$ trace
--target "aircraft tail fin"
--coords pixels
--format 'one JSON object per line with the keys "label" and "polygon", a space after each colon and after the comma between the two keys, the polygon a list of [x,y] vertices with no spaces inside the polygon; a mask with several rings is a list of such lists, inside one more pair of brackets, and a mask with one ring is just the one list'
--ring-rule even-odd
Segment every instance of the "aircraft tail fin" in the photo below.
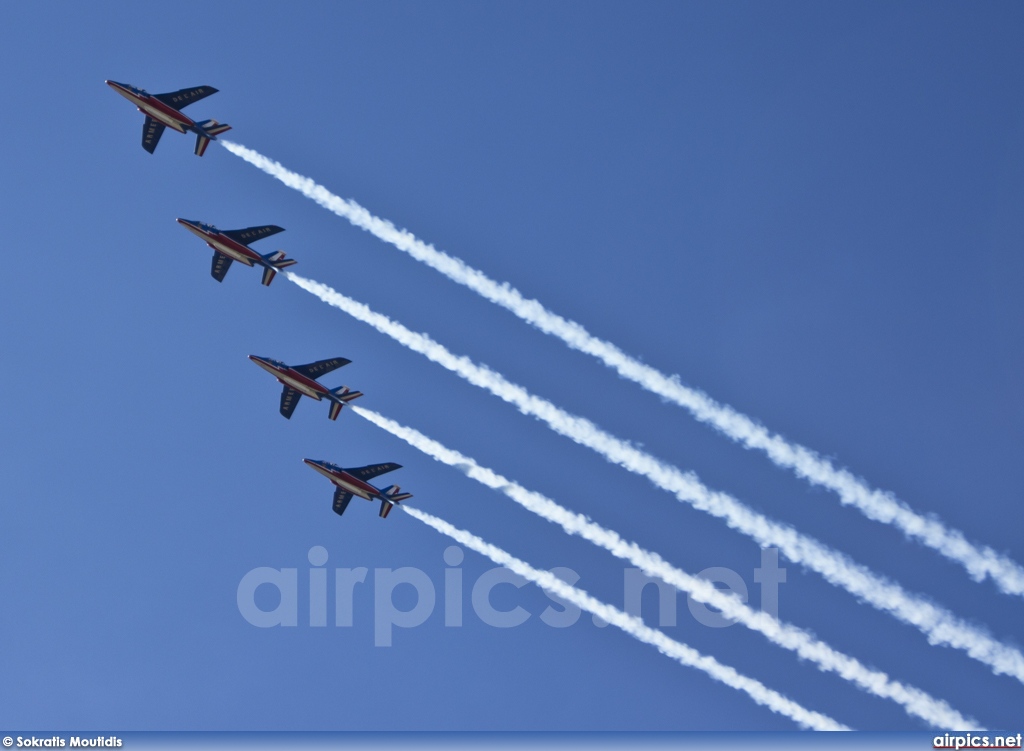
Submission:
{"label": "aircraft tail fin", "polygon": [[279,250],[262,256],[267,265],[264,269],[262,282],[265,286],[269,286],[278,271],[296,264],[296,260],[286,258],[285,253]]}
{"label": "aircraft tail fin", "polygon": [[392,485],[381,491],[382,498],[379,516],[385,519],[390,512],[392,507],[402,501],[412,497],[412,493],[401,493],[399,485]]}
{"label": "aircraft tail fin", "polygon": [[344,404],[357,398],[363,396],[363,393],[358,391],[352,391],[346,386],[342,386],[330,391],[334,398],[331,402],[329,410],[329,419],[336,420]]}
{"label": "aircraft tail fin", "polygon": [[230,125],[218,123],[216,120],[210,119],[197,124],[198,135],[195,150],[196,156],[203,156],[210,140],[213,140],[218,135],[231,129]]}

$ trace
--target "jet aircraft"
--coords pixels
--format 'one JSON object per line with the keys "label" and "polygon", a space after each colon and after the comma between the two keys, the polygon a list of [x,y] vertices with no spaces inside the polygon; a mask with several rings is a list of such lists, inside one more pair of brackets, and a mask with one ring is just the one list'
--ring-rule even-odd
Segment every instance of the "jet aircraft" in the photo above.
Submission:
{"label": "jet aircraft", "polygon": [[199,122],[194,121],[179,110],[219,91],[211,86],[202,86],[154,95],[132,85],[106,80],[106,84],[133,103],[146,117],[143,129],[142,146],[147,151],[153,154],[166,126],[184,134],[190,131],[198,134],[194,153],[199,156],[203,155],[210,140],[216,140],[216,136],[231,129],[230,125],[219,123],[212,119]]}
{"label": "jet aircraft", "polygon": [[273,225],[259,226],[236,230],[220,230],[212,225],[197,221],[178,218],[176,221],[198,236],[205,240],[214,251],[211,274],[219,283],[223,280],[232,262],[236,260],[250,267],[258,264],[264,267],[262,283],[269,286],[278,271],[296,264],[295,260],[286,258],[284,251],[277,251],[262,256],[250,248],[248,244],[283,231],[283,228]]}
{"label": "jet aircraft", "polygon": [[364,395],[361,391],[352,391],[346,386],[341,386],[335,389],[329,389],[315,380],[316,376],[323,375],[350,363],[350,360],[341,357],[317,361],[309,364],[294,366],[289,366],[280,361],[249,354],[249,359],[275,376],[284,387],[280,404],[280,413],[289,420],[302,394],[317,400],[327,399],[330,403],[329,416],[330,420],[336,420],[344,404]]}
{"label": "jet aircraft", "polygon": [[393,485],[381,490],[366,482],[377,476],[401,468],[400,464],[386,463],[346,469],[332,463],[320,460],[304,459],[305,463],[328,478],[336,486],[333,499],[333,509],[336,514],[343,515],[354,494],[371,502],[375,498],[381,499],[380,517],[385,519],[394,505],[413,496],[409,493],[401,493],[399,485]]}

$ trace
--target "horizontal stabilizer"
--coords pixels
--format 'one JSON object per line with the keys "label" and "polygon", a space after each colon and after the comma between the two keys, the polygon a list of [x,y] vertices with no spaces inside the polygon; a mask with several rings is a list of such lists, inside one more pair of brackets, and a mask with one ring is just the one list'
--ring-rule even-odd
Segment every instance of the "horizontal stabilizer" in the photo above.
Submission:
{"label": "horizontal stabilizer", "polygon": [[335,420],[340,413],[344,404],[357,398],[363,395],[362,392],[354,391],[350,391],[347,386],[342,386],[330,391],[332,397],[329,410],[329,416],[331,420]]}
{"label": "horizontal stabilizer", "polygon": [[362,391],[352,391],[346,386],[340,386],[331,389],[331,420],[337,420],[342,408],[354,399],[358,399],[362,395]]}
{"label": "horizontal stabilizer", "polygon": [[380,492],[385,496],[386,496],[389,501],[396,503],[412,497],[412,493],[400,493],[400,486],[396,485],[392,485]]}
{"label": "horizontal stabilizer", "polygon": [[215,136],[232,129],[232,126],[210,119],[197,124],[197,126],[209,136]]}
{"label": "horizontal stabilizer", "polygon": [[211,119],[197,124],[195,130],[197,133],[197,140],[195,150],[196,155],[203,156],[210,140],[214,140],[217,135],[231,129],[231,125],[221,124],[216,121]]}
{"label": "horizontal stabilizer", "polygon": [[335,389],[331,390],[331,394],[339,400],[345,403],[349,402],[364,395],[363,392],[357,391],[352,391],[346,386],[342,386]]}
{"label": "horizontal stabilizer", "polygon": [[270,253],[264,254],[261,256],[266,263],[272,265],[279,261],[285,257],[284,251],[277,250]]}
{"label": "horizontal stabilizer", "polygon": [[198,156],[203,156],[210,140],[209,138],[201,134],[197,136],[197,140],[194,153]]}
{"label": "horizontal stabilizer", "polygon": [[382,518],[386,518],[390,512],[390,511],[393,506],[393,504],[385,500],[382,500],[379,516]]}
{"label": "horizontal stabilizer", "polygon": [[279,250],[262,256],[267,262],[279,270],[296,264],[298,262],[293,259],[288,259],[283,251]]}
{"label": "horizontal stabilizer", "polygon": [[345,512],[353,496],[353,494],[339,487],[335,491],[333,501],[333,511],[340,516]]}
{"label": "horizontal stabilizer", "polygon": [[283,251],[278,250],[268,254],[261,256],[265,262],[262,282],[265,286],[269,286],[278,271],[298,263],[293,259],[288,259]]}

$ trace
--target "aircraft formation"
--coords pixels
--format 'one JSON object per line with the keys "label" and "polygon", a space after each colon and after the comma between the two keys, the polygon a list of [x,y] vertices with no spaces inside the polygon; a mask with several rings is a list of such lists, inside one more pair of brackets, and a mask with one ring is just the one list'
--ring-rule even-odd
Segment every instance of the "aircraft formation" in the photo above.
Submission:
{"label": "aircraft formation", "polygon": [[[107,85],[133,103],[145,116],[141,145],[148,153],[153,153],[165,129],[169,127],[181,133],[195,132],[197,138],[194,153],[201,157],[212,140],[232,127],[212,119],[196,122],[180,110],[219,91],[211,86],[201,86],[155,95],[133,85],[106,80]],[[249,247],[252,243],[284,231],[281,226],[265,225],[233,230],[221,230],[209,223],[178,218],[177,222],[205,241],[213,251],[211,276],[221,283],[235,260],[249,267],[262,266],[262,285],[269,286],[278,272],[297,263],[282,251],[261,254]],[[329,401],[329,419],[336,420],[345,404],[364,395],[361,391],[352,391],[345,385],[329,389],[316,379],[350,363],[346,358],[338,357],[292,366],[268,357],[249,355],[249,359],[274,376],[283,387],[279,412],[289,420],[303,394],[318,401]],[[355,495],[368,501],[381,500],[379,517],[386,518],[393,506],[413,496],[394,484],[381,490],[369,483],[370,479],[401,468],[399,464],[391,462],[348,468],[327,461],[308,459],[303,462],[329,479],[335,487],[332,510],[342,516]]]}
{"label": "aircraft formation", "polygon": [[[1013,675],[1024,683],[1024,654],[923,596],[912,592],[789,525],[775,521],[727,494],[704,486],[699,479],[555,405],[466,358],[460,358],[430,338],[375,313],[358,313],[338,303],[342,294],[286,272],[295,262],[280,251],[260,255],[251,244],[284,230],[273,224],[226,231],[202,222],[178,218],[178,222],[213,249],[211,276],[222,282],[233,261],[262,268],[262,283],[268,287],[279,272],[321,299],[430,358],[453,373],[499,397],[611,462],[646,478],[679,501],[720,519],[764,548],[773,548],[866,603],[921,631],[932,645],[952,646],[992,668],[994,674]],[[579,351],[586,352],[646,390],[681,407],[745,447],[763,451],[775,465],[838,494],[844,504],[859,508],[869,518],[887,523],[965,567],[977,582],[990,577],[1005,594],[1024,593],[1024,567],[990,548],[974,544],[936,518],[920,515],[889,493],[877,490],[813,451],[772,433],[753,419],[629,355],[610,343],[473,268],[451,263],[451,257],[306,178],[239,144],[223,143],[226,149],[349,221]],[[976,723],[946,703],[842,653],[798,626],[764,618],[741,600],[725,594],[638,545],[535,492],[530,491],[413,430],[357,407],[359,414],[433,458],[502,493],[531,512],[633,564],[648,577],[658,579],[815,664],[823,672],[837,674],[876,697],[895,700],[912,716],[940,728],[972,728]],[[474,535],[415,508],[408,513],[431,527],[622,630],[682,664],[696,668],[810,729],[849,729],[826,716],[809,711],[758,682],[650,628],[627,614],[508,554]],[[142,146],[152,154],[165,128],[197,134],[195,153],[201,157],[210,141],[231,128],[214,120],[194,121],[180,111],[217,91],[208,85],[155,95],[129,85],[106,81],[145,115]],[[317,379],[351,363],[341,356],[294,366],[266,356],[248,356],[281,383],[280,413],[289,420],[302,397],[328,402],[328,418],[336,421],[345,404],[364,395],[345,386],[328,387]],[[390,462],[345,468],[329,461],[306,458],[302,461],[333,484],[333,511],[342,516],[355,496],[380,503],[380,517],[386,518],[394,506],[412,496],[394,485],[379,489],[369,481],[401,467]]]}

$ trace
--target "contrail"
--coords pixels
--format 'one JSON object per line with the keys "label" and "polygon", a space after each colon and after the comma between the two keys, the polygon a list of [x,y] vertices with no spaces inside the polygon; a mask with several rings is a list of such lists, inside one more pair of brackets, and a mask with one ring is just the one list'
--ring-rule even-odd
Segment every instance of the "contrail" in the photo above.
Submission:
{"label": "contrail", "polygon": [[425,334],[418,333],[323,284],[284,271],[286,278],[325,302],[345,312],[449,370],[547,424],[553,430],[597,452],[610,462],[649,479],[654,485],[674,494],[678,500],[726,521],[727,525],[755,540],[761,547],[777,547],[792,561],[819,573],[823,578],[877,608],[922,631],[933,645],[944,645],[963,650],[973,658],[991,667],[995,673],[1012,675],[1024,684],[1024,654],[925,598],[905,591],[902,587],[788,525],[768,519],[730,495],[709,489],[691,472],[686,473],[608,433],[583,417],[572,415],[465,356],[457,356]]}
{"label": "contrail", "polygon": [[365,408],[353,406],[356,413],[434,459],[462,471],[469,477],[492,489],[498,490],[526,509],[562,527],[565,532],[585,539],[638,567],[649,576],[658,577],[698,601],[719,609],[724,616],[764,635],[772,642],[816,664],[820,670],[835,673],[875,696],[896,701],[909,713],[940,729],[981,729],[977,722],[967,718],[946,703],[916,688],[891,679],[883,672],[866,667],[857,660],[840,652],[794,625],[782,623],[767,613],[755,611],[734,594],[720,591],[711,582],[689,574],[673,566],[658,555],[622,538],[617,532],[603,527],[581,514],[569,510],[539,493],[531,491],[413,429]]}
{"label": "contrail", "polygon": [[412,233],[374,215],[354,201],[340,198],[319,184],[246,147],[222,139],[217,141],[231,152],[348,221],[518,316],[543,332],[555,336],[574,349],[596,357],[623,377],[688,410],[696,419],[711,426],[746,447],[763,451],[778,466],[788,468],[809,482],[835,491],[843,504],[856,507],[870,519],[895,526],[908,536],[963,566],[976,582],[990,576],[1003,593],[1024,596],[1024,566],[991,548],[970,542],[959,530],[948,528],[940,519],[919,514],[889,492],[874,489],[845,469],[837,469],[830,461],[810,449],[791,442],[729,406],[720,404],[702,391],[683,385],[676,374],[669,376],[633,358],[613,344],[589,333],[582,325],[547,310],[539,301],[526,298],[510,284],[496,282],[480,271],[416,238]]}
{"label": "contrail", "polygon": [[682,665],[700,670],[719,682],[746,693],[757,703],[791,719],[803,727],[815,730],[851,730],[847,727],[825,715],[807,709],[754,679],[746,676],[689,646],[671,639],[663,633],[647,626],[639,619],[593,597],[583,590],[565,583],[549,572],[536,569],[499,548],[464,530],[459,529],[441,519],[414,508],[401,506],[407,513],[465,546],[489,558],[497,564],[507,568],[552,594],[563,599],[619,628],[640,641],[653,646]]}

